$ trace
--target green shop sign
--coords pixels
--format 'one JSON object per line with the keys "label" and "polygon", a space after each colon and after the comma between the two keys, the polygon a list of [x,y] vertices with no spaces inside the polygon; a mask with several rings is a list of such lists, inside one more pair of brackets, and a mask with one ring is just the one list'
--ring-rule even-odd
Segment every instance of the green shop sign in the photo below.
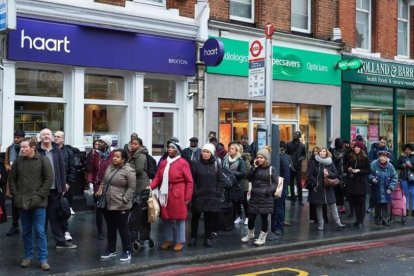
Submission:
{"label": "green shop sign", "polygon": [[[367,84],[394,87],[414,89],[414,66],[404,64],[389,62],[383,62],[375,60],[361,59],[363,62],[363,67],[357,70],[344,71],[342,74],[344,82]],[[348,56],[344,56],[343,59],[347,58],[352,59],[353,57]]]}
{"label": "green shop sign", "polygon": [[[341,71],[335,68],[337,62],[342,59],[340,55],[321,53],[275,46],[273,46],[273,79],[300,82],[334,85],[341,86]],[[248,52],[249,42],[229,39],[219,38],[224,43],[225,53],[222,63],[216,67],[207,67],[207,72],[210,73],[248,77]]]}

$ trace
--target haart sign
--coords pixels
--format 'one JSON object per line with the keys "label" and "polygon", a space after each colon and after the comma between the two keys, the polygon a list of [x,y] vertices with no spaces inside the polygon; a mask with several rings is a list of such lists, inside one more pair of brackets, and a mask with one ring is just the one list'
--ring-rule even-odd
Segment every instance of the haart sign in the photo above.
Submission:
{"label": "haart sign", "polygon": [[186,40],[146,35],[92,27],[59,23],[23,18],[17,18],[17,30],[10,32],[8,42],[8,59],[12,60],[60,64],[89,67],[104,68],[183,75],[195,75],[195,42]]}

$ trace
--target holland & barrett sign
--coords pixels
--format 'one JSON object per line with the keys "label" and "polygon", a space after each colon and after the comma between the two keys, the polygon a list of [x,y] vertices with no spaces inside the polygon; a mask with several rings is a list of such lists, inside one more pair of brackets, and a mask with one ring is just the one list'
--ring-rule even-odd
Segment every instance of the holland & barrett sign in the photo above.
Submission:
{"label": "holland & barrett sign", "polygon": [[[414,87],[414,66],[409,65],[390,62],[384,62],[375,60],[363,59],[363,66],[359,70],[355,70],[347,71],[343,72],[343,81],[355,83],[360,83],[393,87],[397,87],[413,89]],[[351,57],[345,57],[348,58],[353,58]]]}
{"label": "holland & barrett sign", "polygon": [[[315,83],[341,86],[341,72],[335,69],[336,63],[341,59],[341,55],[330,54],[294,49],[276,46],[273,46],[273,79],[280,80],[284,80],[300,82]],[[240,76],[248,77],[249,63],[249,42],[222,38],[226,51],[222,63],[216,67],[207,67],[207,72],[211,73],[220,74]]]}

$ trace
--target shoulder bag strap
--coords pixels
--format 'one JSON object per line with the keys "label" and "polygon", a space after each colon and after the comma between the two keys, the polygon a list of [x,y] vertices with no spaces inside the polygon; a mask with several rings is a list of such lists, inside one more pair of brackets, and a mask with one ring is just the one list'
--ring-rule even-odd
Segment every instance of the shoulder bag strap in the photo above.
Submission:
{"label": "shoulder bag strap", "polygon": [[120,169],[121,168],[117,168],[115,171],[110,177],[107,184],[105,184],[105,193],[106,193],[108,189],[113,178]]}

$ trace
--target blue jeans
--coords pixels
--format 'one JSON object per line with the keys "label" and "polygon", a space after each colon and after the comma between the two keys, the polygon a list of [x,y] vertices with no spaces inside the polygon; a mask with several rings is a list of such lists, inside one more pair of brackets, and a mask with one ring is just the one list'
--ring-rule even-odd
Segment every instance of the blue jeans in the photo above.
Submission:
{"label": "blue jeans", "polygon": [[[30,210],[20,210],[20,215],[21,223],[23,231],[23,241],[25,254],[25,258],[33,259],[34,240],[36,241],[37,245],[38,258],[39,262],[43,262],[47,261],[48,256],[47,243],[47,239],[45,231],[46,212],[46,208],[38,208]],[[33,229],[34,231],[34,237],[33,234]]]}
{"label": "blue jeans", "polygon": [[282,197],[278,199],[274,199],[274,211],[271,215],[271,231],[275,232],[273,231],[279,230],[283,233],[284,232],[285,212],[285,198],[283,194]]}
{"label": "blue jeans", "polygon": [[[185,220],[163,220],[164,230],[164,240],[167,241],[173,241],[176,243],[185,243],[186,239],[185,238]],[[174,223],[175,225],[175,237],[173,240],[173,233]]]}
{"label": "blue jeans", "polygon": [[406,180],[401,180],[400,184],[405,196],[406,196],[406,209],[411,210],[413,210],[414,196],[414,183],[410,183]]}

